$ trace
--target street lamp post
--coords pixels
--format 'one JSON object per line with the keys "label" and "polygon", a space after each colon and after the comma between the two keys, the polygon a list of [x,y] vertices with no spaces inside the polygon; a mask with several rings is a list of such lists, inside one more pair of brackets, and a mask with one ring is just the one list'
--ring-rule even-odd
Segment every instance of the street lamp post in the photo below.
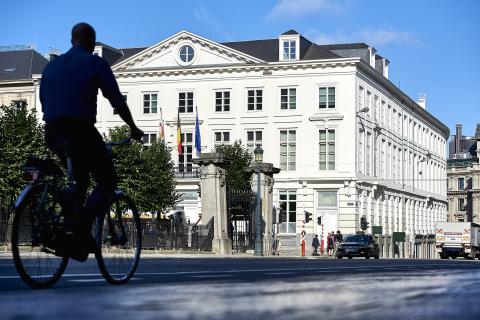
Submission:
{"label": "street lamp post", "polygon": [[260,191],[261,193],[260,174],[260,165],[263,160],[263,150],[260,146],[258,143],[254,151],[256,168],[257,174],[257,194],[256,217],[256,228],[255,247],[254,256],[263,256],[263,238],[262,234],[261,211],[261,196]]}

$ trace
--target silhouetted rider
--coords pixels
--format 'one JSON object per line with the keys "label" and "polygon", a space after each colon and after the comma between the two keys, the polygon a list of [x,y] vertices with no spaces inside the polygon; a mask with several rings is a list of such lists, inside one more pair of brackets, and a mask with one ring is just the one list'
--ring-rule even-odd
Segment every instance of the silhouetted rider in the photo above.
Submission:
{"label": "silhouetted rider", "polygon": [[[102,138],[95,126],[97,110],[97,94],[99,88],[120,116],[130,127],[134,139],[141,139],[143,133],[135,124],[125,100],[119,90],[118,85],[110,68],[105,60],[93,54],[96,38],[95,31],[89,24],[79,23],[72,28],[72,48],[67,52],[51,61],[43,71],[40,89],[40,98],[42,106],[43,118],[46,123],[45,130],[45,135],[47,146],[62,157],[64,149],[59,147],[66,145],[73,162],[74,174],[76,181],[76,195],[79,204],[85,204],[80,217],[81,221],[81,231],[79,238],[82,244],[72,256],[78,260],[86,260],[89,251],[93,252],[95,242],[89,233],[94,217],[108,210],[108,202],[114,193],[116,180],[112,162],[107,152]],[[90,173],[97,184],[85,203],[85,197]]]}

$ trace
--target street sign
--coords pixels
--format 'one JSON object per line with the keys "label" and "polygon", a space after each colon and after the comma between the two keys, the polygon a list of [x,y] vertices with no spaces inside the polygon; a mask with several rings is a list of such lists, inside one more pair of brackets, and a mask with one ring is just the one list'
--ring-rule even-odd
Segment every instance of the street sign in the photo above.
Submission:
{"label": "street sign", "polygon": [[405,242],[405,238],[406,238],[405,232],[393,232],[393,242]]}
{"label": "street sign", "polygon": [[382,226],[372,226],[372,233],[375,235],[379,235],[383,234],[383,231]]}

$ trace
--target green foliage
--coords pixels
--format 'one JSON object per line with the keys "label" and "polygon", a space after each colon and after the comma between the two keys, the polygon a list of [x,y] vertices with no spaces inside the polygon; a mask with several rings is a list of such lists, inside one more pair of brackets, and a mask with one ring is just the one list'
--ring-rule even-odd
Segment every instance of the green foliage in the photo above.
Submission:
{"label": "green foliage", "polygon": [[[119,146],[113,147],[114,159],[114,164],[118,178],[118,187],[123,190],[134,199],[139,210],[151,212],[162,213],[175,206],[178,201],[179,197],[175,190],[175,181],[173,171],[173,162],[171,158],[171,150],[162,143],[157,141],[148,147],[143,147],[141,143],[135,142]],[[119,141],[130,136],[130,131],[127,125],[121,127],[117,127],[109,132],[108,140]]]}
{"label": "green foliage", "polygon": [[174,164],[171,158],[171,148],[168,147],[162,142],[158,140],[152,143],[150,147],[145,147],[142,153],[142,158],[144,163],[146,176],[143,183],[142,194],[142,205],[145,210],[160,213],[165,213],[168,209],[173,207],[180,200],[180,195],[175,192],[175,180],[173,168]]}
{"label": "green foliage", "polygon": [[222,145],[216,146],[216,152],[220,152],[224,154],[226,158],[230,159],[231,162],[227,165],[226,170],[226,183],[229,189],[243,190],[250,190],[250,181],[251,173],[248,169],[252,164],[253,157],[246,147],[242,145],[241,141],[236,141],[231,145]]}
{"label": "green foliage", "polygon": [[28,109],[26,105],[18,106],[12,104],[8,106],[0,106],[0,201],[13,201],[25,184],[22,168],[28,157],[33,156],[43,158],[50,154],[46,146],[44,139],[43,126],[38,123],[36,112]]}

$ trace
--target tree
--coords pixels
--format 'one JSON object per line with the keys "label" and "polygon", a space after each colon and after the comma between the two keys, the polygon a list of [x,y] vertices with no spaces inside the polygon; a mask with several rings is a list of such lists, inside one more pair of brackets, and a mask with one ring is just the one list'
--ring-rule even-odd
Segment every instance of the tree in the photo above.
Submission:
{"label": "tree", "polygon": [[9,202],[13,201],[25,185],[22,168],[26,161],[31,156],[45,158],[51,155],[45,143],[43,126],[38,122],[36,111],[28,109],[26,105],[19,105],[12,104],[8,106],[0,106],[0,202]]}
{"label": "tree", "polygon": [[216,146],[216,152],[220,152],[224,154],[231,162],[226,166],[226,183],[227,187],[231,189],[242,190],[250,190],[250,181],[251,173],[249,170],[249,168],[252,164],[253,157],[246,147],[242,145],[241,141],[236,141],[231,145],[220,145]]}
{"label": "tree", "polygon": [[142,206],[144,210],[157,213],[164,213],[170,208],[174,207],[181,197],[175,190],[176,185],[173,168],[174,164],[171,157],[171,148],[167,147],[162,141],[156,140],[149,146],[144,148],[142,154],[142,158],[146,174],[143,184],[142,193]]}
{"label": "tree", "polygon": [[[163,213],[175,206],[179,199],[179,195],[175,191],[175,180],[173,170],[174,165],[171,156],[171,150],[163,143],[158,141],[154,141],[151,146],[144,146],[140,143],[136,142],[119,146],[113,147],[114,160],[114,164],[118,179],[118,187],[123,190],[135,200],[139,210],[154,213]],[[129,137],[130,133],[128,126],[122,126],[110,130],[108,140],[118,141],[123,139]]]}
{"label": "tree", "polygon": [[[145,176],[141,155],[142,147],[141,143],[134,142],[118,146],[112,147],[113,155],[113,162],[118,181],[118,188],[124,190],[126,194],[133,198],[138,205],[140,203],[142,195],[142,186]],[[121,126],[110,130],[106,140],[111,141],[120,141],[130,136],[130,131],[128,126]]]}

